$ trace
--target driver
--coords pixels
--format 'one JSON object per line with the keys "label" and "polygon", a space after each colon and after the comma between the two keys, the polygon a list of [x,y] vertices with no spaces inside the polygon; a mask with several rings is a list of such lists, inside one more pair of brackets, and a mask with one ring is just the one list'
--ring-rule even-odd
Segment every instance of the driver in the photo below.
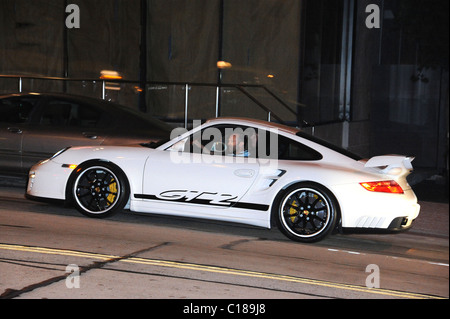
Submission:
{"label": "driver", "polygon": [[227,149],[228,155],[243,157],[247,157],[250,155],[246,146],[248,145],[248,138],[242,134],[238,133],[233,133],[228,137],[227,144]]}

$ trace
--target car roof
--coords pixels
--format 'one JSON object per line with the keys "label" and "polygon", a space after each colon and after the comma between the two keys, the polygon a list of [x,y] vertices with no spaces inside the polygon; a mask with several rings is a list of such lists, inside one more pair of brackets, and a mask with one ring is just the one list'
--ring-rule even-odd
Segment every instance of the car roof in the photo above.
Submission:
{"label": "car roof", "polygon": [[265,129],[277,129],[277,130],[296,135],[300,130],[300,129],[294,127],[290,127],[282,124],[260,120],[248,118],[236,117],[220,117],[218,118],[209,119],[206,123],[209,124],[231,124],[229,123],[240,125],[252,125],[261,127]]}
{"label": "car roof", "polygon": [[302,131],[298,128],[288,126],[276,123],[253,119],[248,118],[230,117],[224,117],[222,118],[217,118],[209,120],[205,123],[212,124],[226,124],[249,125],[258,126],[262,128],[267,130],[273,128],[288,134],[292,134],[296,136],[318,145],[324,147],[330,151],[333,151],[357,161],[363,158],[362,157],[347,150],[341,147],[335,145],[329,142],[309,134]]}
{"label": "car roof", "polygon": [[115,107],[115,109],[125,113],[129,115],[136,116],[147,122],[150,121],[153,125],[157,125],[161,129],[165,131],[170,132],[172,128],[166,123],[152,116],[147,113],[142,113],[132,108],[130,108],[120,104],[96,98],[73,94],[45,92],[46,93],[30,92],[24,93],[18,93],[6,94],[0,95],[0,99],[10,98],[17,97],[29,97],[36,96],[42,98],[50,98],[63,99],[74,102],[95,105],[103,110],[107,110],[111,107]]}

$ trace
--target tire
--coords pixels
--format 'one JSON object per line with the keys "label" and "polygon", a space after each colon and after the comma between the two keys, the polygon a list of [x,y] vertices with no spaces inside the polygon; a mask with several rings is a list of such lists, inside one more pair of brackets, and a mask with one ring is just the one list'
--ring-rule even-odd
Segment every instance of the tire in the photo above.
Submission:
{"label": "tire", "polygon": [[116,166],[110,163],[99,162],[82,165],[76,172],[72,179],[69,190],[72,202],[79,212],[86,216],[96,218],[103,218],[111,216],[118,212],[122,211],[129,199],[130,190],[128,181],[124,173]]}
{"label": "tire", "polygon": [[335,227],[338,215],[339,208],[336,200],[329,190],[319,184],[311,183],[300,183],[292,186],[285,190],[278,198],[275,203],[272,213],[281,232],[287,237],[295,241],[309,243],[321,240],[327,236]]}

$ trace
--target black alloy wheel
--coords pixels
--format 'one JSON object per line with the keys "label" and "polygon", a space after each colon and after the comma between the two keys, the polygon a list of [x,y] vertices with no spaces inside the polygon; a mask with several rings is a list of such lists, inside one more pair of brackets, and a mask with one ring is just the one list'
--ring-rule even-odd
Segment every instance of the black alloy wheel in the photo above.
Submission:
{"label": "black alloy wheel", "polygon": [[275,211],[273,213],[280,231],[290,239],[301,242],[313,242],[321,240],[329,234],[335,228],[338,212],[338,207],[337,202],[331,192],[322,186],[312,183],[303,183],[289,187],[283,194],[278,202],[274,207]]}
{"label": "black alloy wheel", "polygon": [[102,163],[87,166],[78,170],[72,186],[72,192],[73,202],[77,209],[83,214],[89,217],[101,218],[110,216],[122,210],[125,206],[129,198],[129,188],[127,180],[124,174],[121,170],[109,163]]}

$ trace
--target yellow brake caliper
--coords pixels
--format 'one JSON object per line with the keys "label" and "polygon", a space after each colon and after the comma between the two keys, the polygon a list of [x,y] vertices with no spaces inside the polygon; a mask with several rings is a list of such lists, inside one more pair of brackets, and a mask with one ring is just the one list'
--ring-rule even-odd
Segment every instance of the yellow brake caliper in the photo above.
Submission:
{"label": "yellow brake caliper", "polygon": [[297,217],[297,215],[298,211],[293,207],[299,207],[297,201],[293,201],[292,203],[292,207],[290,208],[289,213],[291,221],[292,222],[294,223]]}
{"label": "yellow brake caliper", "polygon": [[116,197],[116,194],[112,194],[115,193],[117,193],[117,183],[113,180],[115,179],[111,179],[109,187],[109,191],[110,193],[107,198],[107,201],[112,204],[112,202],[113,204]]}

